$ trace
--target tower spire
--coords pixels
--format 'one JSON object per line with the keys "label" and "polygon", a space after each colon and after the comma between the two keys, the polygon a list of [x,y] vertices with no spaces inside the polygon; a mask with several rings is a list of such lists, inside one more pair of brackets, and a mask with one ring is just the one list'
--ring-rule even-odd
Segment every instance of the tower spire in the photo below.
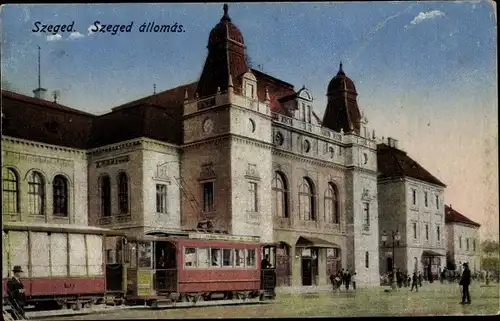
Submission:
{"label": "tower spire", "polygon": [[345,74],[343,70],[343,64],[341,59],[340,61],[338,74]]}
{"label": "tower spire", "polygon": [[223,11],[224,13],[222,19],[221,17],[221,21],[231,21],[230,17],[229,19],[228,10],[228,6],[229,5],[225,4],[223,6]]}

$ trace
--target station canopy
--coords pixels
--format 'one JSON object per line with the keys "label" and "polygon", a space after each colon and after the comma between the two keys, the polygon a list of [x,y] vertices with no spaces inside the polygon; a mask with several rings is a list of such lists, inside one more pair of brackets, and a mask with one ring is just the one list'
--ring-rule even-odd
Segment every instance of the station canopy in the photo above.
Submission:
{"label": "station canopy", "polygon": [[307,236],[308,237],[300,236],[296,244],[297,247],[308,247],[329,248],[340,248],[340,246],[336,244],[322,239],[317,237]]}

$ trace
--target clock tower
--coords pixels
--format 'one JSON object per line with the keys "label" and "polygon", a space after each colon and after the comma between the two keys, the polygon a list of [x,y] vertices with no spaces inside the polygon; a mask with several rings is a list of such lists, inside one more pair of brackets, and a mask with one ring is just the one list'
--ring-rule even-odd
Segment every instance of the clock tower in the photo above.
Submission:
{"label": "clock tower", "polygon": [[267,191],[271,190],[272,156],[272,144],[271,113],[269,107],[269,95],[266,88],[260,85],[257,78],[247,64],[243,36],[237,27],[232,23],[228,13],[228,6],[224,4],[224,13],[220,21],[210,32],[207,58],[197,86],[195,98],[184,102],[184,137],[182,169],[182,178],[191,195],[184,195],[182,202],[182,225],[187,228],[196,228],[200,222],[210,222],[215,230],[222,230],[235,235],[260,236],[262,241],[272,242],[273,233],[270,195]]}

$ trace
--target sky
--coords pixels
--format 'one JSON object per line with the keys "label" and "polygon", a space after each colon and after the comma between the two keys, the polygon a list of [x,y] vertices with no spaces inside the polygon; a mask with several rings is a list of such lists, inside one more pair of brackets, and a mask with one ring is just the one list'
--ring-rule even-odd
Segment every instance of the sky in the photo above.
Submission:
{"label": "sky", "polygon": [[[344,72],[355,82],[358,93],[358,103],[378,137],[393,137],[399,140],[399,147],[446,184],[445,202],[463,214],[481,224],[481,237],[499,239],[498,175],[498,115],[496,25],[495,10],[491,1],[402,2],[258,3],[233,3],[229,5],[229,14],[233,22],[241,31],[252,63],[271,75],[293,84],[298,89],[304,85],[314,94],[314,110],[322,117],[326,104],[326,88],[342,60]],[[2,88],[32,96],[32,90],[37,88],[37,46],[41,47],[41,86],[59,93],[58,103],[96,114],[108,113],[112,107],[152,94],[155,85],[158,92],[199,79],[205,60],[209,33],[222,16],[222,4],[128,4],[98,5],[2,5]],[[139,32],[140,25],[150,22],[183,25],[183,32],[171,33]],[[95,32],[90,28],[97,20],[102,25],[129,24],[133,21],[132,31],[114,34]],[[37,21],[45,25],[75,24],[72,32],[45,33],[33,31]]]}

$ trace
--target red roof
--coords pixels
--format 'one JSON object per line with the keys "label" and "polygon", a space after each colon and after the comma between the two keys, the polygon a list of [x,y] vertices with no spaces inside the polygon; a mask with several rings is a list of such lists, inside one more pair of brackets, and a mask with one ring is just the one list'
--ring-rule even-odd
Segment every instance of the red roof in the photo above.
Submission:
{"label": "red roof", "polygon": [[482,226],[478,223],[471,220],[454,209],[451,206],[445,205],[445,223],[461,223],[471,225],[477,227]]}
{"label": "red roof", "polygon": [[410,157],[405,152],[393,147],[390,147],[385,144],[377,144],[377,162],[380,179],[381,178],[409,177],[417,179],[436,185],[443,187],[447,186]]}

